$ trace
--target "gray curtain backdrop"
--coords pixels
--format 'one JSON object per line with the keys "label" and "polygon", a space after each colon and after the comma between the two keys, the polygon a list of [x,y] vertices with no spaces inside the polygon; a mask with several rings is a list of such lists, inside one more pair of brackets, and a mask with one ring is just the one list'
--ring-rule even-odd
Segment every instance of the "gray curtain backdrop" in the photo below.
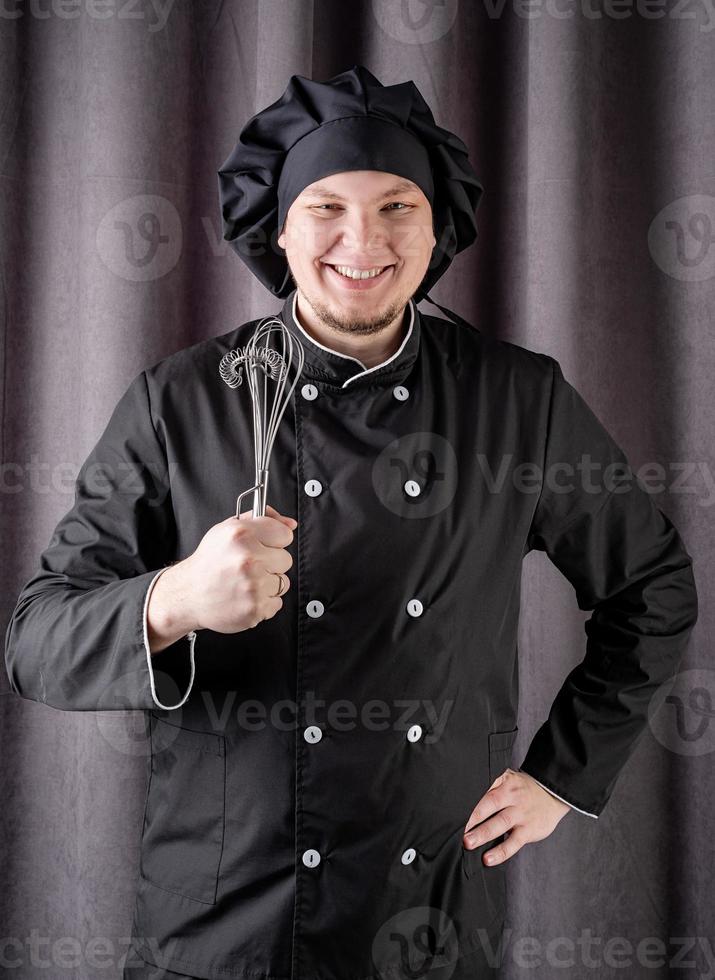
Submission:
{"label": "gray curtain backdrop", "polygon": [[[437,122],[461,135],[485,187],[476,245],[460,255],[432,293],[488,333],[552,355],[624,449],[680,531],[694,560],[701,614],[668,703],[653,720],[599,821],[571,812],[548,839],[525,847],[508,862],[509,917],[502,973],[508,979],[709,977],[715,975],[715,888],[711,871],[715,836],[713,616],[715,282],[715,9],[711,0],[590,0],[392,0],[342,3],[335,0],[154,1],[3,0],[0,10],[0,314],[2,318],[2,552],[0,587],[4,626],[58,519],[72,506],[75,474],[133,375],[169,353],[280,308],[221,238],[216,173],[249,117],[281,95],[292,73],[323,79],[362,62],[386,85],[412,78],[433,108]],[[143,712],[70,713],[21,699],[11,691],[3,668],[0,679],[1,766],[0,977],[119,978],[130,929],[146,781]],[[571,587],[541,553],[524,560],[520,653],[521,709],[513,765],[518,765],[565,675],[585,654],[584,620]]]}

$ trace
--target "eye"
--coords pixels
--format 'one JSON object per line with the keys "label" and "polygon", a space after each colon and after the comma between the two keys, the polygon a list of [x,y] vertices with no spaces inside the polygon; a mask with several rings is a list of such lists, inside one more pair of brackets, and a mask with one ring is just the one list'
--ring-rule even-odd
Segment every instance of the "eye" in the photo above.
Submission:
{"label": "eye", "polygon": [[[392,202],[384,207],[387,209],[393,208],[402,210],[411,208],[412,205],[402,202]],[[335,204],[321,204],[319,205],[312,206],[312,210],[330,209],[340,207]]]}

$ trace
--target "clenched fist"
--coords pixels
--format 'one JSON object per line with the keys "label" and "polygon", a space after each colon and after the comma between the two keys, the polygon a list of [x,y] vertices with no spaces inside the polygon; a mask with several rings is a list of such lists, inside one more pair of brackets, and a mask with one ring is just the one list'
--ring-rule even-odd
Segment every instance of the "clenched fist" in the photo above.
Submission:
{"label": "clenched fist", "polygon": [[182,561],[168,567],[156,581],[149,600],[147,626],[151,653],[157,653],[191,630],[204,628],[228,634],[255,627],[259,622],[273,617],[284,604],[277,592],[286,592],[291,585],[287,573],[294,561],[286,549],[292,543],[297,521],[280,513],[268,504],[265,516],[253,518],[251,511],[242,512],[240,518],[232,516],[209,528],[192,554]]}

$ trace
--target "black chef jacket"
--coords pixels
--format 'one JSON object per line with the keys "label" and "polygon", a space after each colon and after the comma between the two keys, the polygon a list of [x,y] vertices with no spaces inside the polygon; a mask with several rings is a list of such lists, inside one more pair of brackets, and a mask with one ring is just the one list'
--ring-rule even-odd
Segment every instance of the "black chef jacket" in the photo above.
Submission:
{"label": "black chef jacket", "polygon": [[[522,559],[531,549],[543,550],[574,587],[579,609],[590,610],[585,657],[568,675],[519,767],[580,812],[597,818],[646,726],[649,701],[659,685],[675,673],[698,613],[691,559],[672,523],[628,472],[627,459],[551,357],[420,312],[410,300],[400,349],[372,369],[313,340],[295,320],[295,289],[280,314],[305,346],[305,365],[273,445],[268,500],[299,521],[292,545],[291,586],[277,615],[237,635],[199,629],[150,657],[145,612],[150,589],[165,568],[192,553],[208,528],[234,513],[237,495],[254,483],[252,413],[247,384],[231,390],[218,375],[221,356],[247,342],[258,319],[169,356],[134,377],[77,477],[75,504],[61,521],[18,601],[6,634],[6,664],[13,691],[62,710],[144,709],[151,749],[133,932],[141,956],[178,972],[216,980],[355,980],[422,975],[421,967],[445,965],[444,977],[480,976],[483,938],[498,935],[505,915],[505,865],[484,867],[481,856],[495,841],[467,851],[461,837],[471,810],[512,759],[518,707],[517,633]],[[600,469],[583,474],[584,457]]]}

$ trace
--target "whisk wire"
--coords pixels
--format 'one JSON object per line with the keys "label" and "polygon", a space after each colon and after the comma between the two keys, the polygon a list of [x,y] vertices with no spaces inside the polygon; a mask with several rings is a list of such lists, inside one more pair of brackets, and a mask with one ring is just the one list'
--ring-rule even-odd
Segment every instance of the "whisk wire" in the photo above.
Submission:
{"label": "whisk wire", "polygon": [[[241,493],[236,501],[236,517],[240,517],[241,499],[253,491],[253,516],[264,516],[266,508],[270,458],[279,426],[303,368],[304,360],[303,346],[279,318],[271,317],[260,322],[243,350],[230,350],[220,361],[220,375],[229,387],[239,387],[242,382],[242,372],[244,367],[251,397],[254,447],[254,485]],[[269,345],[270,334],[279,332],[281,344],[279,351]],[[294,367],[294,360],[298,360],[291,385],[289,385],[290,372]]]}

